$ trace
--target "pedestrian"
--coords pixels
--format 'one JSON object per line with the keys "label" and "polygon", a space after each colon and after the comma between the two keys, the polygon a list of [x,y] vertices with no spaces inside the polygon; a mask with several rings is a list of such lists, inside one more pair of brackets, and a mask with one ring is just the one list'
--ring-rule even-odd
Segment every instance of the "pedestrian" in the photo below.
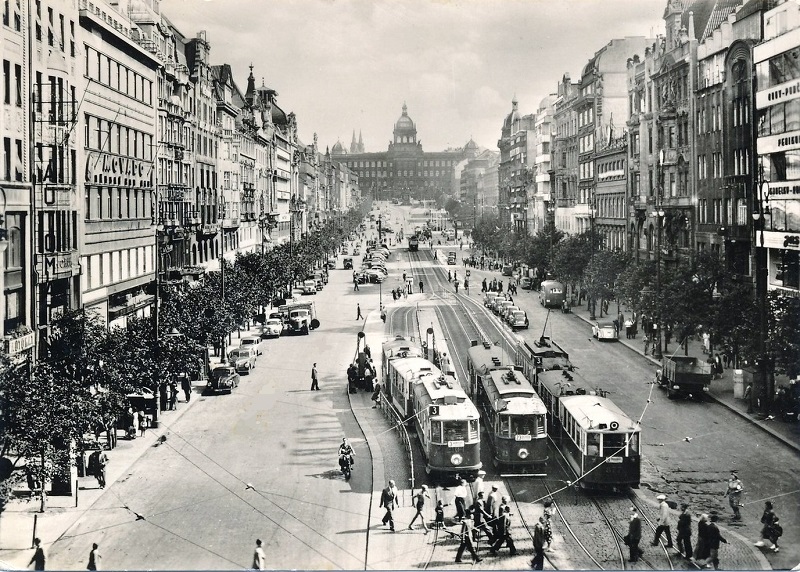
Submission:
{"label": "pedestrian", "polygon": [[452,274],[450,270],[448,270],[448,282],[452,282]]}
{"label": "pedestrian", "polygon": [[456,279],[454,282],[454,284],[455,292],[458,293],[459,289],[459,280]]}
{"label": "pedestrian", "polygon": [[397,294],[395,289],[392,289],[391,291],[392,293],[393,301],[396,301],[397,299]]}
{"label": "pedestrian", "polygon": [[100,561],[102,557],[99,551],[99,546],[97,543],[93,543],[92,548],[90,552],[87,566],[87,570],[100,570]]}
{"label": "pedestrian", "polygon": [[498,519],[499,523],[498,528],[498,533],[495,537],[495,540],[491,547],[490,551],[492,555],[496,555],[497,551],[501,548],[504,542],[509,549],[511,557],[515,555],[517,551],[511,533],[513,523],[509,505],[504,505],[499,515]]}
{"label": "pedestrian", "polygon": [[667,502],[667,496],[663,494],[657,496],[657,500],[660,501],[659,510],[659,515],[657,519],[658,526],[656,528],[654,537],[651,543],[652,546],[657,546],[660,540],[661,534],[665,533],[667,541],[666,549],[673,548],[671,531],[672,517],[670,508]]}
{"label": "pedestrian", "polygon": [[262,547],[262,540],[257,538],[256,543],[256,547],[254,551],[253,558],[253,562],[251,568],[257,570],[262,570],[266,569],[266,558],[265,553]]}
{"label": "pedestrian", "polygon": [[437,529],[444,527],[444,505],[442,500],[438,500],[435,509],[435,525]]}
{"label": "pedestrian", "polygon": [[407,273],[405,272],[403,272],[402,277],[403,282],[405,283],[407,280]]}
{"label": "pedestrian", "polygon": [[45,570],[46,560],[46,555],[41,545],[41,541],[38,537],[34,539],[35,551],[28,565],[29,567],[32,563],[34,566],[34,570]]}
{"label": "pedestrian", "polygon": [[763,526],[761,530],[761,539],[753,545],[757,547],[763,547],[765,546],[774,552],[778,552],[777,539],[779,535],[775,535],[774,527],[778,520],[778,518],[774,512],[772,501],[766,501],[764,510],[761,519]]}
{"label": "pedestrian", "polygon": [[353,290],[355,291],[359,291],[359,282],[358,277],[356,272],[354,270],[353,275],[353,282],[354,286]]}
{"label": "pedestrian", "polygon": [[647,357],[650,346],[650,335],[645,331],[643,339],[644,349],[644,355]]}
{"label": "pedestrian", "polygon": [[709,514],[701,514],[698,519],[697,532],[697,545],[694,551],[694,559],[698,566],[702,567],[709,555]]}
{"label": "pedestrian", "polygon": [[454,501],[456,512],[455,518],[458,520],[464,518],[466,511],[467,483],[465,479],[461,479],[459,484],[454,491]]}
{"label": "pedestrian", "polygon": [[181,388],[183,391],[185,396],[185,400],[187,403],[190,401],[192,392],[192,385],[188,375],[182,373],[181,380]]}
{"label": "pedestrian", "polygon": [[481,292],[483,293],[487,292],[487,279],[485,278],[484,277],[482,281]]}
{"label": "pedestrian", "polygon": [[626,321],[625,319],[624,325],[626,332],[626,339],[632,339],[633,335],[633,323],[631,319],[627,319]]}
{"label": "pedestrian", "polygon": [[534,557],[531,562],[532,569],[537,570],[543,570],[544,558],[544,546],[545,540],[544,521],[544,517],[539,517],[539,521],[534,525],[533,540]]}
{"label": "pedestrian", "polygon": [[703,354],[708,355],[711,353],[710,346],[710,334],[707,332],[703,332],[702,337],[703,350]]}
{"label": "pedestrian", "polygon": [[544,501],[543,505],[544,507],[543,515],[545,519],[544,523],[545,531],[545,541],[548,549],[552,544],[553,537],[552,530],[552,519],[554,512],[553,501],[549,499]]}
{"label": "pedestrian", "polygon": [[380,507],[385,508],[386,512],[382,520],[383,526],[388,523],[391,531],[395,533],[395,525],[393,515],[393,511],[399,504],[397,497],[397,491],[394,480],[389,480],[387,487],[381,493]]}
{"label": "pedestrian", "polygon": [[464,283],[464,287],[465,291],[469,296],[469,280],[465,278]]}
{"label": "pedestrian", "polygon": [[360,303],[357,303],[357,315],[356,320],[360,320],[363,319],[362,312],[361,313]]}
{"label": "pedestrian", "polygon": [[[486,470],[479,470],[472,484],[472,488],[473,496],[476,496],[478,492],[484,492],[484,478],[486,475]],[[487,498],[487,504],[489,501]]]}
{"label": "pedestrian", "polygon": [[678,517],[677,528],[677,536],[676,538],[677,550],[683,554],[684,558],[691,559],[693,554],[691,539],[691,515],[688,509],[689,505],[686,503],[681,503],[681,512]]}
{"label": "pedestrian", "polygon": [[419,492],[414,497],[414,505],[417,511],[408,526],[408,530],[413,530],[413,525],[418,516],[422,522],[422,526],[425,531],[425,534],[428,534],[429,530],[426,524],[424,515],[422,514],[425,504],[425,499],[430,498],[427,491],[427,485],[423,484]]}
{"label": "pedestrian", "polygon": [[420,280],[418,284],[420,293],[424,293],[424,285],[423,280]]}
{"label": "pedestrian", "polygon": [[[484,505],[486,513],[490,516],[489,524],[492,530],[492,534],[495,539],[497,539],[501,531],[499,519],[500,515],[500,497],[497,485],[491,485],[491,491],[487,497]],[[481,494],[484,491],[480,491]]]}
{"label": "pedestrian", "polygon": [[170,395],[169,400],[169,410],[176,410],[176,406],[178,397],[178,387],[177,382],[173,379],[169,384]]}
{"label": "pedestrian", "polygon": [[463,554],[465,550],[469,550],[474,562],[478,563],[482,561],[482,559],[478,557],[473,542],[473,524],[470,513],[466,512],[462,521],[462,525],[460,533],[460,542],[455,561],[457,563],[461,563]]}
{"label": "pedestrian", "polygon": [[710,522],[708,526],[708,539],[709,555],[704,564],[711,563],[716,571],[719,569],[719,559],[718,554],[720,543],[727,543],[727,540],[721,536],[719,529],[716,523],[718,520],[718,515],[713,511],[710,516]]}
{"label": "pedestrian", "polygon": [[106,471],[109,460],[107,453],[101,449],[97,457],[97,479],[101,489],[105,488],[106,482]]}
{"label": "pedestrian", "polygon": [[641,520],[635,507],[630,508],[631,513],[630,518],[628,532],[624,540],[627,545],[628,545],[630,554],[629,559],[630,562],[637,562],[643,552],[639,547],[639,543],[641,539]]}
{"label": "pedestrian", "polygon": [[318,380],[318,376],[317,363],[313,363],[311,375],[312,382],[310,390],[319,390]]}
{"label": "pedestrian", "polygon": [[737,521],[741,519],[739,508],[741,505],[741,497],[743,489],[742,483],[739,479],[736,471],[732,471],[731,476],[728,481],[726,490],[723,496],[727,496],[729,501],[729,505],[733,511],[734,515],[731,519]]}
{"label": "pedestrian", "polygon": [[140,410],[137,415],[138,419],[138,425],[140,436],[144,438],[146,431],[148,423],[147,418],[144,412]]}
{"label": "pedestrian", "polygon": [[[494,541],[494,537],[492,532],[487,523],[491,519],[491,515],[485,510],[485,501],[484,494],[482,491],[477,493],[474,501],[470,509],[472,513],[474,521],[474,528],[477,534],[481,531],[487,536],[487,543],[490,547]],[[479,540],[479,535],[475,540]]]}
{"label": "pedestrian", "polygon": [[376,382],[375,385],[371,399],[374,403],[373,407],[371,408],[377,408],[379,404],[380,399],[381,389],[380,383]]}

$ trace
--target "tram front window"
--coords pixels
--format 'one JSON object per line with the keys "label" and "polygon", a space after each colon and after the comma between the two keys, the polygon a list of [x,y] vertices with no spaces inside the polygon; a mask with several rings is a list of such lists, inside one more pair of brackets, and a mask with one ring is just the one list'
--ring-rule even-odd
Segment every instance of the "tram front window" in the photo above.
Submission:
{"label": "tram front window", "polygon": [[499,415],[499,426],[498,435],[502,437],[509,437],[511,434],[511,416],[505,415]]}
{"label": "tram front window", "polygon": [[629,436],[629,446],[631,455],[639,455],[639,433],[631,433]]}
{"label": "tram front window", "polygon": [[537,435],[537,426],[536,417],[531,415],[527,415],[525,416],[515,416],[511,417],[511,436],[522,435],[529,435],[533,436]]}
{"label": "tram front window", "polygon": [[468,440],[467,429],[467,422],[463,421],[447,421],[443,422],[444,434],[444,438],[443,442],[460,441],[464,441]]}
{"label": "tram front window", "polygon": [[431,442],[438,443],[442,443],[442,423],[438,421],[431,421]]}
{"label": "tram front window", "polygon": [[623,457],[626,456],[625,449],[626,445],[627,435],[623,433],[606,433],[603,437],[603,456],[607,457],[614,456],[619,456]]}

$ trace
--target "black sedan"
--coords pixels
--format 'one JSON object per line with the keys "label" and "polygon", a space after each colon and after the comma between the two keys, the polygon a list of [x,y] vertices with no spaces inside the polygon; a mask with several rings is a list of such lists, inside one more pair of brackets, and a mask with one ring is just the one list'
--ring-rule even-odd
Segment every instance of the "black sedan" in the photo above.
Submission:
{"label": "black sedan", "polygon": [[210,375],[207,386],[207,390],[214,393],[222,392],[231,393],[233,389],[239,385],[240,377],[233,366],[220,366],[213,369]]}

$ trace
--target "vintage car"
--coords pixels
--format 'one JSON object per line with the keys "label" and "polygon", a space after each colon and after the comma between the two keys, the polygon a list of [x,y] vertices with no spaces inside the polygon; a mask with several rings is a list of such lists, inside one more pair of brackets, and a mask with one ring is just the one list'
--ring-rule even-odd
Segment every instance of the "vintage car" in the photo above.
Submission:
{"label": "vintage car", "polygon": [[514,305],[512,301],[508,300],[504,300],[499,302],[494,305],[494,313],[502,318],[505,307],[506,308]]}
{"label": "vintage car", "polygon": [[255,367],[257,356],[255,350],[251,348],[244,348],[240,347],[229,352],[228,357],[229,364],[234,367],[237,373],[249,373]]}
{"label": "vintage car", "polygon": [[456,252],[450,251],[452,252],[448,252],[447,263],[449,265],[453,265],[457,264]]}
{"label": "vintage car", "polygon": [[214,393],[221,392],[231,393],[233,389],[238,386],[240,380],[239,376],[234,367],[230,366],[220,366],[215,368],[211,371],[207,385],[207,390]]}
{"label": "vintage car", "polygon": [[336,259],[334,258],[329,258],[326,265],[327,269],[335,269],[336,267]]}
{"label": "vintage car", "polygon": [[240,339],[240,348],[248,348],[256,350],[256,355],[260,355],[263,353],[259,348],[261,341],[260,337],[256,336],[246,336]]}
{"label": "vintage car", "polygon": [[507,322],[509,317],[513,312],[522,310],[517,306],[512,304],[512,305],[504,307],[502,310],[501,319]]}
{"label": "vintage car", "polygon": [[349,257],[347,257],[343,259],[343,268],[346,269],[353,269],[353,259]]}
{"label": "vintage car", "polygon": [[618,340],[618,334],[616,329],[612,320],[598,320],[592,323],[592,333],[593,337],[599,340]]}
{"label": "vintage car", "polygon": [[529,321],[525,312],[521,310],[517,310],[510,314],[507,320],[512,329],[521,329],[529,327]]}
{"label": "vintage car", "polygon": [[506,264],[502,266],[502,275],[505,276],[512,276],[512,275],[514,271],[514,266],[510,264]]}
{"label": "vintage car", "polygon": [[532,278],[525,276],[524,276],[520,278],[520,282],[519,284],[520,288],[524,289],[529,290],[533,288],[533,282]]}
{"label": "vintage car", "polygon": [[303,282],[302,289],[302,294],[317,294],[317,282],[313,279],[308,279]]}
{"label": "vintage car", "polygon": [[387,275],[379,269],[367,269],[363,271],[363,273],[367,282],[372,283],[381,283],[385,280]]}
{"label": "vintage car", "polygon": [[273,317],[269,317],[263,327],[262,336],[265,337],[280,337],[283,331],[284,324],[283,323],[283,319],[280,317],[275,318]]}
{"label": "vintage car", "polygon": [[485,307],[491,307],[492,302],[498,297],[498,293],[494,292],[486,292],[484,297],[484,301],[483,302]]}

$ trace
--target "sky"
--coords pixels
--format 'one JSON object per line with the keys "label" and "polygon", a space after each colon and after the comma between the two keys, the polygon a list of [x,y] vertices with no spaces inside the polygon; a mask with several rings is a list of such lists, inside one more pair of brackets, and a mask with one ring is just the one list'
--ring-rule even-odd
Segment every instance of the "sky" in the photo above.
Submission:
{"label": "sky", "polygon": [[263,82],[278,93],[278,106],[297,115],[299,137],[308,145],[316,132],[321,151],[340,140],[348,149],[353,132],[362,134],[367,153],[385,151],[405,102],[417,128],[417,138],[426,152],[462,146],[471,138],[481,147],[496,150],[504,117],[510,112],[515,95],[522,114],[535,113],[542,98],[555,91],[564,72],[576,81],[589,58],[613,38],[664,34],[663,13],[667,0],[161,0],[161,11],[186,38],[195,37],[200,30],[207,30],[212,65],[230,63],[240,89],[245,90],[251,62],[258,86]]}

